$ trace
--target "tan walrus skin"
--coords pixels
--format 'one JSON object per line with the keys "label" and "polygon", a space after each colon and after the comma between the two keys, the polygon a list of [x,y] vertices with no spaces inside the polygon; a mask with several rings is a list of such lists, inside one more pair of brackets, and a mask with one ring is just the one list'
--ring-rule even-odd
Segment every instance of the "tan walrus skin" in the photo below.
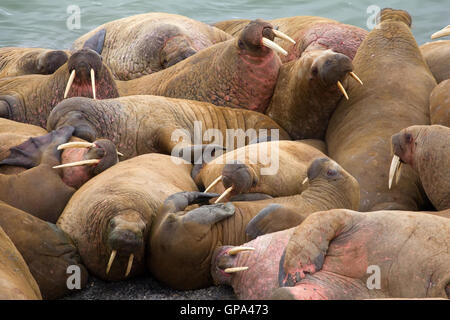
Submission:
{"label": "tan walrus skin", "polygon": [[[258,138],[261,129],[263,134],[269,134],[272,129],[278,130],[279,139],[289,139],[288,134],[273,121],[265,115],[247,110],[219,107],[203,102],[154,96],[139,95],[105,100],[96,100],[85,98],[75,98],[64,100],[52,111],[48,119],[48,131],[67,125],[75,127],[75,135],[90,142],[99,137],[110,139],[124,155],[124,159],[151,152],[170,154],[177,148],[186,147],[187,150],[177,150],[176,155],[184,155],[190,152],[194,153],[194,143],[206,145],[210,143],[222,146],[236,148],[242,137],[244,145],[250,142],[251,136],[243,136],[248,129],[257,134],[252,138]],[[223,142],[217,137],[208,136],[206,131],[216,129],[222,134]],[[238,138],[231,136],[227,139],[227,130],[237,130],[241,128],[241,133],[236,131]],[[200,131],[195,134],[196,121]],[[194,160],[195,153],[189,160]]]}
{"label": "tan walrus skin", "polygon": [[[75,128],[66,126],[45,135],[31,138],[20,145],[10,149],[10,155],[0,162],[0,166],[19,166],[29,169],[16,174],[0,174],[0,200],[10,205],[27,212],[45,221],[55,223],[72,195],[78,187],[94,176],[100,173],[118,162],[117,152],[114,145],[109,140],[98,140],[89,148],[81,148],[65,150],[57,150],[58,146],[68,142]],[[62,163],[66,165],[82,160],[96,160],[95,165],[88,165],[58,169],[54,167]]]}
{"label": "tan walrus skin", "polygon": [[39,286],[43,299],[58,299],[71,292],[68,288],[67,284],[67,280],[70,275],[67,271],[69,266],[75,266],[79,268],[79,279],[80,289],[85,287],[88,279],[88,275],[86,270],[80,262],[80,258],[76,248],[68,236],[54,224],[45,222],[25,212],[10,206],[0,201],[0,226],[13,242],[17,249],[23,257],[28,266],[31,273]]}
{"label": "tan walrus skin", "polygon": [[[335,20],[322,17],[310,16],[294,16],[292,17],[280,18],[269,21],[276,29],[286,34],[295,40],[295,44],[289,43],[279,39],[274,41],[284,47],[288,53],[287,57],[280,55],[281,61],[284,63],[297,59],[306,51],[319,49],[320,50],[330,49],[337,53],[343,54],[353,59],[359,46],[369,32],[358,27],[341,23]],[[236,37],[250,20],[240,19],[217,22],[214,26]]]}
{"label": "tan walrus skin", "polygon": [[136,79],[128,81],[116,81],[120,96],[139,95],[155,95],[209,102],[215,105],[248,109],[264,113],[270,102],[276,83],[281,62],[273,49],[266,46],[268,41],[272,44],[275,36],[272,25],[261,20],[250,21],[238,37],[222,42],[205,49],[190,57],[162,71]]}
{"label": "tan walrus skin", "polygon": [[0,300],[43,300],[38,286],[23,258],[13,243],[0,226]]}
{"label": "tan walrus skin", "polygon": [[38,48],[2,47],[4,48],[0,48],[0,78],[10,77],[31,74],[52,74],[62,65],[68,60],[70,53],[63,51]]}
{"label": "tan walrus skin", "polygon": [[[450,209],[450,128],[438,125],[432,125],[430,126],[412,126],[404,129],[392,136],[391,142],[394,155],[394,159],[399,158],[402,166],[398,169],[396,180],[403,181],[403,171],[407,165],[417,172],[425,192],[433,205],[438,210]],[[393,179],[396,175],[394,171],[392,176],[390,173],[390,179]],[[401,187],[400,183],[397,187],[394,183],[392,189]]]}
{"label": "tan walrus skin", "polygon": [[[448,298],[450,294],[449,253],[442,249],[449,245],[450,210],[437,213],[421,212],[383,211],[364,213],[349,210],[335,209],[327,211],[315,213],[304,220],[300,226],[279,232],[264,235],[242,245],[248,251],[234,254],[229,254],[238,248],[224,246],[216,249],[211,264],[211,272],[216,284],[226,284],[232,286],[238,299],[299,299],[303,300],[322,299],[425,298]],[[368,269],[370,265],[380,267],[380,289],[368,289],[367,282],[373,285],[373,269]],[[284,283],[286,270],[290,271],[285,284],[296,286],[278,288]],[[228,273],[223,271],[239,267],[240,272]]]}
{"label": "tan walrus skin", "polygon": [[102,279],[115,281],[125,279],[129,276],[142,274],[145,270],[145,248],[150,229],[158,218],[158,209],[169,195],[186,190],[191,191],[198,190],[190,175],[192,165],[179,159],[160,154],[152,153],[124,161],[95,177],[82,186],[72,197],[56,224],[70,236],[78,248],[82,261],[91,274]]}
{"label": "tan walrus skin", "polygon": [[[194,289],[204,287],[212,284],[212,279],[209,271],[212,256],[216,246],[227,245],[239,245],[249,240],[247,224],[261,210],[270,205],[277,206],[267,219],[261,219],[251,231],[250,237],[254,237],[259,233],[269,232],[270,228],[275,229],[298,224],[310,214],[317,211],[338,207],[343,208],[356,208],[359,203],[359,190],[356,180],[338,166],[335,162],[325,158],[319,158],[312,163],[308,171],[310,178],[309,187],[300,195],[248,202],[219,203],[208,205],[189,211],[185,208],[199,197],[217,197],[212,193],[186,192],[179,193],[169,197],[161,208],[161,223],[155,224],[149,236],[147,259],[148,268],[155,278],[171,287],[178,289]],[[289,216],[292,220],[283,219],[284,215],[293,211]],[[279,218],[266,224],[266,222],[275,216]]]}
{"label": "tan walrus skin", "polygon": [[[307,170],[310,162],[316,158],[325,157],[325,144],[319,140],[311,140],[291,141],[286,140],[282,141],[270,141],[253,144],[225,153],[204,165],[194,178],[198,186],[210,187],[209,192],[222,193],[227,189],[232,187],[229,197],[225,198],[234,201],[241,199],[247,200],[254,195],[277,197],[289,196],[302,193],[306,186],[301,183],[307,176]],[[216,185],[211,185],[217,178],[221,178]]]}
{"label": "tan walrus skin", "polygon": [[[101,58],[97,53],[89,48],[85,48],[73,53],[67,62],[51,75],[27,75],[0,79],[0,117],[36,125],[46,128],[47,117],[54,106],[67,97],[74,97],[78,96],[91,97],[94,95],[92,83],[92,79],[95,78],[95,93],[97,99],[102,99],[118,97],[117,89],[111,74],[107,67],[102,63]],[[74,81],[68,86],[70,78]]]}
{"label": "tan walrus skin", "polygon": [[420,47],[421,52],[426,62],[430,69],[438,84],[443,81],[450,78],[450,40],[438,40],[440,41],[429,42],[422,45]]}
{"label": "tan walrus skin", "polygon": [[109,66],[114,77],[120,80],[130,80],[165,69],[214,44],[230,39],[232,37],[224,32],[207,24],[180,15],[156,12],[152,12],[132,16],[109,22],[98,27],[77,39],[73,45],[73,49],[80,49],[84,43],[97,35],[104,36],[104,43],[101,53],[105,63]]}
{"label": "tan walrus skin", "polygon": [[404,176],[398,188],[389,191],[386,183],[391,155],[389,142],[391,135],[406,127],[416,124],[429,124],[429,96],[436,83],[425,62],[410,29],[411,19],[408,12],[383,8],[381,12],[381,22],[370,32],[361,45],[353,61],[355,71],[364,81],[364,86],[350,81],[348,93],[352,98],[348,100],[342,100],[331,118],[326,136],[329,155],[358,180],[361,190],[360,211],[371,211],[384,209],[415,210],[423,207],[426,199],[421,188],[419,178],[410,170],[403,170]]}
{"label": "tan walrus skin", "polygon": [[430,97],[430,117],[432,125],[441,125],[445,126],[450,127],[450,79],[448,79],[443,81],[432,90]]}

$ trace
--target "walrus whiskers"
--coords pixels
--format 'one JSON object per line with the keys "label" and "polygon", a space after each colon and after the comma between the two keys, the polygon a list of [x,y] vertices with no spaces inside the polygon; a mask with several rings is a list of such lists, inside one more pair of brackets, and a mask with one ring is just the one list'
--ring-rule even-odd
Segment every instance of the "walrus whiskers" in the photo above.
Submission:
{"label": "walrus whiskers", "polygon": [[235,255],[241,252],[246,252],[253,251],[256,249],[252,247],[238,246],[240,247],[236,247],[229,250],[228,253],[230,255]]}
{"label": "walrus whiskers", "polygon": [[88,159],[90,160],[85,160],[69,163],[56,166],[53,167],[53,169],[56,169],[70,167],[86,165],[94,165],[99,163],[102,161],[99,159]]}
{"label": "walrus whiskers", "polygon": [[[389,182],[388,187],[389,185],[389,189],[391,189],[393,179],[400,165],[400,158],[396,155],[394,155],[392,159],[392,160],[389,173]],[[396,179],[396,184],[398,180],[399,179]]]}
{"label": "walrus whiskers", "polygon": [[222,175],[221,175],[213,181],[205,190],[204,192],[206,193],[212,188],[222,179]]}
{"label": "walrus whiskers", "polygon": [[229,187],[229,188],[225,190],[222,194],[214,203],[218,203],[219,202],[224,198],[232,191],[233,187]]}
{"label": "walrus whiskers", "polygon": [[431,39],[436,39],[441,37],[448,36],[450,35],[450,25],[446,26],[448,27],[445,27],[439,31],[436,32],[431,35]]}
{"label": "walrus whiskers", "polygon": [[362,85],[363,85],[363,83],[359,77],[352,71],[353,72],[349,72],[350,76],[353,78]]}
{"label": "walrus whiskers", "polygon": [[262,39],[262,44],[267,47],[273,50],[286,56],[287,56],[288,52],[274,42],[264,37]]}
{"label": "walrus whiskers", "polygon": [[75,69],[73,69],[71,73],[67,84],[66,87],[64,95],[64,99],[66,98],[71,87],[75,77],[76,73]]}
{"label": "walrus whiskers", "polygon": [[279,37],[280,38],[288,41],[294,44],[296,44],[296,41],[294,40],[290,37],[284,33],[278,30],[274,29],[272,29],[273,32],[275,36]]}
{"label": "walrus whiskers", "polygon": [[110,273],[109,272],[111,267],[117,253],[117,250],[113,250],[110,257],[108,264],[107,263],[106,274]]}
{"label": "walrus whiskers", "polygon": [[340,81],[339,82],[338,80],[337,85],[340,90],[344,95],[347,100],[349,100],[348,94],[347,93],[345,89]]}
{"label": "walrus whiskers", "polygon": [[233,268],[227,268],[223,271],[226,273],[234,273],[238,272],[245,271],[249,268],[247,267],[235,267]]}
{"label": "walrus whiskers", "polygon": [[93,95],[93,99],[96,99],[96,95],[95,78],[95,73],[94,69],[91,68],[90,72],[91,80],[92,89]]}
{"label": "walrus whiskers", "polygon": [[128,276],[130,273],[132,267],[134,256],[134,254],[130,254],[130,255],[126,271],[125,276],[125,277],[129,277]]}

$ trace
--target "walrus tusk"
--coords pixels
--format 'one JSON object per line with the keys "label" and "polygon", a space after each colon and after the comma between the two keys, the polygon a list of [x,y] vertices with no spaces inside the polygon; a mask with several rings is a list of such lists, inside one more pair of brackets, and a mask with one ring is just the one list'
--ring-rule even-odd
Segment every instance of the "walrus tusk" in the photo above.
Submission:
{"label": "walrus tusk", "polygon": [[204,192],[206,193],[212,188],[222,179],[222,175],[221,175],[213,181],[205,190]]}
{"label": "walrus tusk", "polygon": [[273,32],[275,36],[279,37],[280,38],[288,41],[294,44],[296,44],[296,41],[294,40],[290,37],[284,33],[278,30],[272,29]]}
{"label": "walrus tusk", "polygon": [[56,166],[52,167],[55,169],[63,168],[68,167],[80,166],[85,165],[92,165],[97,164],[102,161],[99,159],[91,159],[89,160],[84,160],[76,162],[69,163]]}
{"label": "walrus tusk", "polygon": [[309,180],[309,178],[307,177],[303,180],[302,185],[306,184]]}
{"label": "walrus tusk", "polygon": [[389,174],[389,189],[391,189],[393,179],[396,172],[400,164],[400,158],[396,155],[394,155],[391,164]]}
{"label": "walrus tusk", "polygon": [[122,152],[117,151],[117,153],[118,155],[123,157],[125,155],[121,153]]}
{"label": "walrus tusk", "polygon": [[71,73],[67,84],[66,87],[64,95],[64,99],[66,98],[71,87],[75,77],[76,72],[74,68]]}
{"label": "walrus tusk", "polygon": [[227,268],[223,271],[226,273],[234,273],[244,271],[248,269],[248,267],[236,267],[232,268]]}
{"label": "walrus tusk", "polygon": [[113,250],[110,257],[108,264],[107,263],[106,274],[110,273],[109,272],[111,267],[117,253],[117,251],[115,250]]}
{"label": "walrus tusk", "polygon": [[95,78],[95,73],[94,69],[91,68],[90,72],[91,78],[91,82],[93,95],[93,99],[96,99],[96,95]]}
{"label": "walrus tusk", "polygon": [[436,32],[431,35],[431,39],[436,39],[441,37],[448,36],[450,35],[450,25],[446,26],[448,27],[445,27],[441,30]]}
{"label": "walrus tusk", "polygon": [[134,254],[130,254],[130,255],[126,271],[125,276],[125,277],[129,277],[128,276],[131,270],[133,262],[134,256]]}
{"label": "walrus tusk", "polygon": [[402,169],[403,167],[401,162],[400,161],[398,168],[396,172],[396,175],[395,184],[398,184],[401,176]]}
{"label": "walrus tusk", "polygon": [[340,81],[339,82],[338,80],[337,85],[342,93],[343,93],[346,99],[349,100],[348,94],[347,93]]}
{"label": "walrus tusk", "polygon": [[229,188],[225,190],[222,194],[214,203],[218,203],[219,202],[224,198],[232,191],[233,187],[229,187]]}
{"label": "walrus tusk", "polygon": [[262,44],[267,47],[286,56],[287,56],[288,52],[274,42],[264,37],[262,39]]}
{"label": "walrus tusk", "polygon": [[95,144],[94,143],[86,142],[70,142],[59,145],[57,148],[57,150],[62,150],[72,148],[91,148],[95,146]]}
{"label": "walrus tusk", "polygon": [[358,82],[362,85],[363,85],[363,83],[359,77],[353,72],[351,72],[349,73],[351,77],[352,77]]}
{"label": "walrus tusk", "polygon": [[229,250],[228,253],[230,255],[235,255],[241,252],[255,251],[254,250],[256,249],[252,247],[238,246],[240,247],[236,247]]}

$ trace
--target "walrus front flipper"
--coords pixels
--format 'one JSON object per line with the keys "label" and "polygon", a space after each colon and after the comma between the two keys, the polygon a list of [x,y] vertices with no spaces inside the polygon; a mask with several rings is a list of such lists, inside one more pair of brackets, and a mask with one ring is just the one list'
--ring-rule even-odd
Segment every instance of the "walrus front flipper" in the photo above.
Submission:
{"label": "walrus front flipper", "polygon": [[213,225],[235,214],[235,208],[233,204],[229,202],[226,203],[221,203],[210,205],[206,205],[195,209],[190,211],[183,216],[182,221],[184,223],[191,222],[202,225]]}
{"label": "walrus front flipper", "polygon": [[[58,145],[66,142],[71,138],[75,128],[68,126],[64,126],[45,135],[31,138],[19,145],[10,149],[10,153],[9,157],[0,162],[0,165],[9,165],[23,167],[29,169],[38,166],[44,158],[48,155],[59,160],[61,151],[56,150]],[[45,152],[46,156],[43,156]]]}
{"label": "walrus front flipper", "polygon": [[197,204],[208,203],[210,199],[214,198],[219,196],[219,194],[211,193],[207,193],[194,191],[192,192],[182,192],[176,193],[168,197],[164,202],[161,208],[161,210],[167,213],[173,213],[177,212],[182,211],[188,206],[192,204]]}
{"label": "walrus front flipper", "polygon": [[91,49],[95,51],[100,55],[101,55],[103,49],[106,33],[106,29],[102,29],[96,33],[90,38],[85,42],[83,48],[86,48]]}

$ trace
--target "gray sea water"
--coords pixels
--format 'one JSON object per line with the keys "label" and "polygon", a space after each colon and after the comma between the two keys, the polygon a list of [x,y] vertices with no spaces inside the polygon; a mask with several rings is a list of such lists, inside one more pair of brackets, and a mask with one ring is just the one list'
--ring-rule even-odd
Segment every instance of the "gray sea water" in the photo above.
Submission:
{"label": "gray sea water", "polygon": [[69,48],[74,40],[83,34],[103,23],[135,14],[150,12],[163,12],[181,14],[207,23],[236,18],[255,18],[270,19],[300,15],[313,15],[327,17],[346,23],[358,26],[368,30],[372,27],[377,8],[388,7],[407,10],[413,17],[413,32],[419,45],[430,41],[430,35],[450,23],[450,0],[403,0],[385,1],[365,0],[361,1],[325,0],[308,1],[302,0],[228,0],[224,1],[204,0],[102,0],[92,1],[84,0],[78,1],[70,0],[0,0],[0,46],[44,47],[48,48],[63,49]]}

